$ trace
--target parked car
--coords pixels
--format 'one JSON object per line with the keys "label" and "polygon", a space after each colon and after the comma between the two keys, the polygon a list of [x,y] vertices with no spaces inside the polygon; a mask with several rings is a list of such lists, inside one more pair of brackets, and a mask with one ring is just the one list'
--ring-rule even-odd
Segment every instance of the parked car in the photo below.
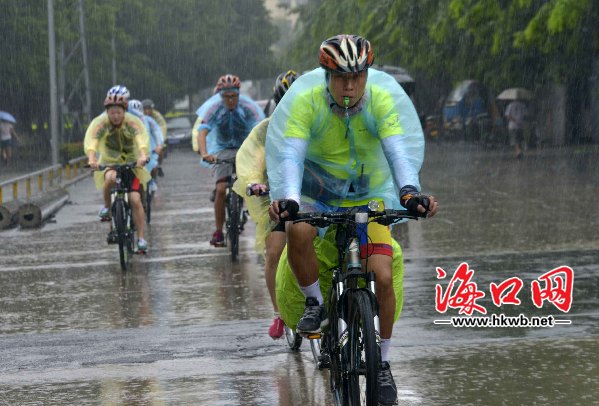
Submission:
{"label": "parked car", "polygon": [[167,131],[166,142],[168,146],[173,146],[183,144],[190,145],[192,136],[192,129],[193,121],[196,118],[192,115],[186,115],[167,119]]}

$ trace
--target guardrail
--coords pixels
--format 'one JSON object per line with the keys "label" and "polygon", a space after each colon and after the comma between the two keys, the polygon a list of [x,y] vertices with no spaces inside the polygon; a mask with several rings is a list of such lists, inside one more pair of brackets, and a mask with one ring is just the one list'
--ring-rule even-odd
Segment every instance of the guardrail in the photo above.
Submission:
{"label": "guardrail", "polygon": [[[79,176],[80,169],[82,169],[87,160],[87,156],[82,156],[69,161],[64,165],[54,165],[40,170],[16,177],[0,183],[0,205],[4,203],[4,192],[6,188],[12,189],[12,200],[17,200],[20,198],[30,199],[33,195],[41,194],[44,190],[49,189],[75,179]],[[33,190],[32,184],[37,184],[37,191]]]}

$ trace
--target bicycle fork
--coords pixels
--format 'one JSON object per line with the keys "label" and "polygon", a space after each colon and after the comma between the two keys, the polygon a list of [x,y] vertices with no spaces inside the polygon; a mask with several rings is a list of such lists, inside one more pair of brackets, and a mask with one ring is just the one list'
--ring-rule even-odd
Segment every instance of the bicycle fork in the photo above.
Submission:
{"label": "bicycle fork", "polygon": [[[349,244],[348,253],[348,259],[347,268],[348,272],[355,271],[361,271],[362,269],[359,246],[359,241],[354,237]],[[347,343],[348,339],[348,331],[346,321],[341,317],[339,317],[337,323],[339,348],[341,351]],[[374,272],[368,272],[364,275],[368,289],[376,298],[376,280]],[[338,277],[337,279],[336,288],[337,302],[340,303],[340,299],[345,291],[345,283],[343,278]],[[374,325],[377,344],[380,346],[380,324],[378,312],[374,312]]]}

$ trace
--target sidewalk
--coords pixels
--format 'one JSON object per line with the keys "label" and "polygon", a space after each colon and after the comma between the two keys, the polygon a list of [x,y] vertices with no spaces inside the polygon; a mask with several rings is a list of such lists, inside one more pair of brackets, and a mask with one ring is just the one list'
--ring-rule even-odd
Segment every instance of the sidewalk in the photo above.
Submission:
{"label": "sidewalk", "polygon": [[[57,187],[64,187],[86,176],[89,176],[90,172],[82,170],[83,161],[79,161],[75,164],[65,164],[53,165],[49,162],[38,162],[24,166],[15,165],[9,168],[4,167],[0,168],[0,204],[8,202],[15,199],[24,200],[43,194]],[[17,183],[11,181],[18,179]]]}

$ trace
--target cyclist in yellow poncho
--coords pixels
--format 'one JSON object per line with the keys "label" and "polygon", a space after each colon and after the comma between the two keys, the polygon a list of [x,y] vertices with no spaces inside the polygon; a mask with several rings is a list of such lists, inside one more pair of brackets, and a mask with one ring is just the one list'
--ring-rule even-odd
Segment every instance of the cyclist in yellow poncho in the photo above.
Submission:
{"label": "cyclist in yellow poncho", "polygon": [[[145,215],[141,199],[141,192],[150,179],[150,175],[144,167],[149,155],[149,137],[143,122],[132,114],[126,112],[129,98],[129,91],[123,86],[115,86],[110,89],[104,102],[106,112],[95,118],[90,124],[86,132],[84,142],[84,151],[88,158],[88,163],[91,168],[97,170],[100,165],[119,165],[136,162],[137,167],[133,169],[134,179],[130,179],[129,187],[131,191],[128,197],[132,209],[133,219],[138,235],[138,251],[146,252],[148,248],[144,237]],[[111,189],[116,185],[116,171],[109,169],[94,172],[94,178],[97,188],[103,190],[103,196],[104,204],[99,213],[101,221],[110,221]]]}
{"label": "cyclist in yellow poncho", "polygon": [[[267,195],[268,181],[266,176],[265,145],[269,118],[266,118],[254,127],[239,149],[236,156],[236,165],[238,178],[233,187],[236,193],[243,196],[250,215],[256,224],[255,246],[257,251],[265,255],[265,279],[274,310],[274,318],[269,330],[270,338],[279,339],[284,333],[284,323],[280,316],[276,301],[275,282],[278,262],[285,244],[285,232],[284,223],[277,224],[270,219],[268,213],[269,199]],[[297,77],[296,71],[290,70],[279,75],[275,82],[273,99],[277,104]]]}

